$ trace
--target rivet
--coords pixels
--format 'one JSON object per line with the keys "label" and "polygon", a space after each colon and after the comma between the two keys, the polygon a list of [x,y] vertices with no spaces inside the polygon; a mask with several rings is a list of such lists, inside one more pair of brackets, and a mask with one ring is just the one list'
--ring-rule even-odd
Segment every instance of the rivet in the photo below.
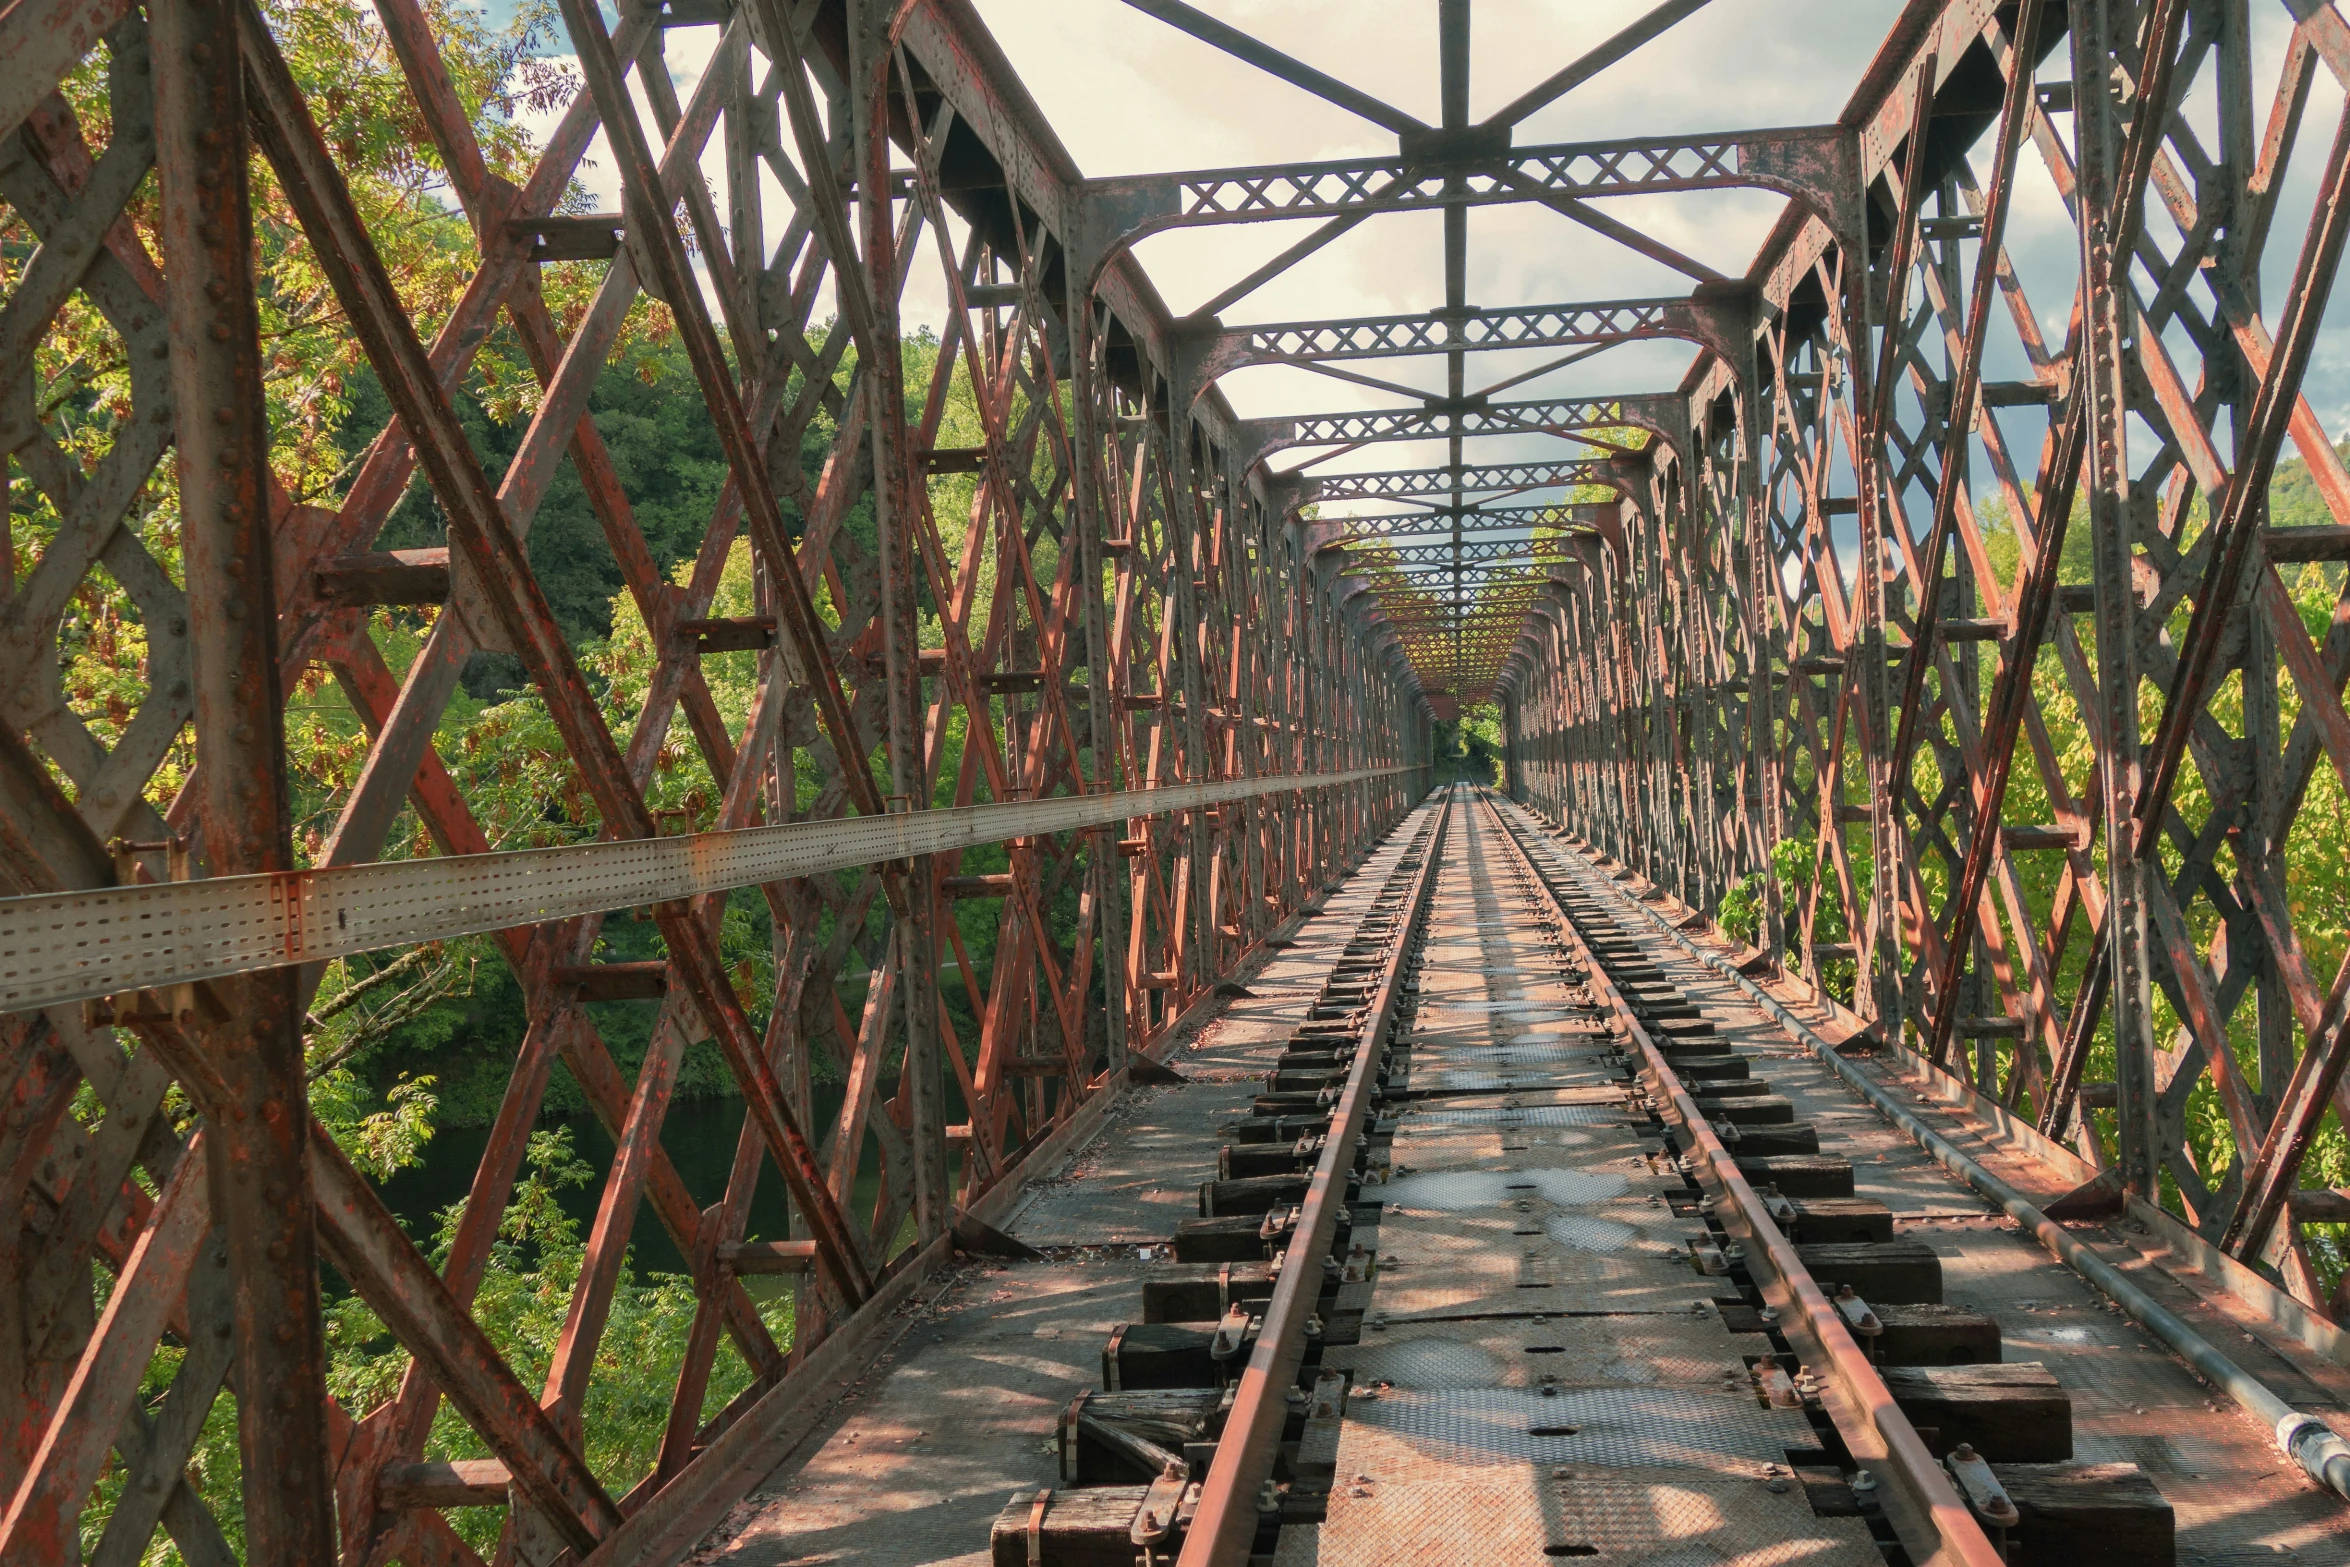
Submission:
{"label": "rivet", "polygon": [[[275,1330],[274,1335],[277,1342],[281,1344],[291,1343],[296,1335],[293,1324],[281,1322]],[[278,1257],[284,1250],[283,1242],[272,1243],[272,1257]]]}
{"label": "rivet", "polygon": [[230,339],[231,333],[230,329],[226,324],[216,323],[210,330],[211,337],[218,342],[226,342]]}
{"label": "rivet", "polygon": [[226,231],[220,224],[208,222],[201,227],[201,236],[206,243],[215,245],[223,243],[226,237]]}
{"label": "rivet", "polygon": [[158,341],[150,351],[152,357],[158,360],[168,359],[169,355],[169,346],[167,341]]}
{"label": "rivet", "polygon": [[232,407],[224,405],[216,408],[215,417],[218,422],[224,425],[234,422],[235,412]]}
{"label": "rivet", "polygon": [[225,282],[215,279],[206,285],[206,293],[215,301],[225,300],[229,291]]}
{"label": "rivet", "polygon": [[233,620],[242,619],[245,613],[245,605],[241,598],[232,596],[227,601],[225,606],[228,617]]}
{"label": "rivet", "polygon": [[270,1242],[267,1248],[267,1253],[271,1261],[284,1262],[291,1253],[287,1244],[282,1238]]}
{"label": "rivet", "polygon": [[59,246],[63,253],[69,256],[78,256],[82,249],[82,240],[77,236],[69,235],[59,240]]}

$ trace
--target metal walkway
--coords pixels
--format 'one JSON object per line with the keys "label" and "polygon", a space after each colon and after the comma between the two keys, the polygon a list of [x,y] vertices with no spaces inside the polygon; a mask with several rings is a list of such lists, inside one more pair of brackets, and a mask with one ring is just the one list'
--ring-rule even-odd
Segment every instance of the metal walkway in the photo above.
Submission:
{"label": "metal walkway", "polygon": [[[904,1322],[894,1348],[693,1558],[756,1567],[819,1561],[855,1567],[1211,1559],[1198,1531],[1220,1497],[1238,1508],[1243,1554],[1280,1564],[1621,1562],[1874,1567],[1883,1562],[2146,1563],[2350,1563],[2340,1507],[2217,1389],[1866,1105],[1734,980],[1683,946],[1625,883],[1496,795],[1456,788],[1424,805],[1173,1062],[1185,1081],[1132,1092],[1102,1132],[1007,1218],[1006,1257],[972,1260]],[[2070,1228],[2299,1410],[2340,1414],[2350,1377],[2123,1227],[2086,1219]],[[1941,1130],[2052,1201],[2052,1180],[1980,1128],[1937,1114]],[[1315,1309],[1284,1321],[1279,1282],[1303,1273]],[[1358,1108],[1361,1140],[1327,1157],[1318,1139]],[[1399,1002],[1378,1040],[1368,999],[1384,974]],[[1282,1415],[1250,1436],[1249,1399],[1269,1391]]]}
{"label": "metal walkway", "polygon": [[1364,1192],[1381,1214],[1368,1242],[1377,1257],[1360,1345],[1325,1351],[1323,1367],[1343,1373],[1350,1393],[1335,1440],[1327,1522],[1284,1529],[1275,1561],[1336,1567],[1461,1562],[1540,1564],[1546,1555],[1640,1562],[1678,1548],[1695,1560],[1875,1567],[1881,1561],[1860,1518],[1817,1518],[1786,1466],[1815,1440],[1803,1411],[1758,1404],[1746,1368],[1771,1348],[1761,1333],[1731,1333],[1713,1303],[1725,1286],[1692,1266],[1689,1182],[1663,1156],[1648,1113],[1633,1106],[1606,1023],[1543,926],[1495,821],[1480,807],[1465,806],[1435,891],[1405,1072],[1390,1069],[1386,1148],[1375,1153]]}

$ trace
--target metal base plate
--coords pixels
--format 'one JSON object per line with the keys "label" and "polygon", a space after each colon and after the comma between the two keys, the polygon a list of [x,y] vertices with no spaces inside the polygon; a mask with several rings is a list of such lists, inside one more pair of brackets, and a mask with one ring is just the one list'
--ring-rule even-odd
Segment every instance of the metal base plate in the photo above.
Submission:
{"label": "metal base plate", "polygon": [[[1401,1468],[1390,1477],[1344,1468],[1344,1459],[1323,1525],[1285,1528],[1274,1560],[1279,1567],[1449,1567],[1541,1567],[1562,1557],[1635,1567],[1882,1567],[1883,1560],[1861,1520],[1815,1518],[1798,1484],[1775,1493],[1761,1477],[1674,1470],[1575,1470],[1565,1478],[1552,1478],[1554,1465],[1521,1463],[1466,1472],[1440,1470],[1419,1479]],[[1353,1483],[1357,1471],[1374,1475],[1369,1485]]]}

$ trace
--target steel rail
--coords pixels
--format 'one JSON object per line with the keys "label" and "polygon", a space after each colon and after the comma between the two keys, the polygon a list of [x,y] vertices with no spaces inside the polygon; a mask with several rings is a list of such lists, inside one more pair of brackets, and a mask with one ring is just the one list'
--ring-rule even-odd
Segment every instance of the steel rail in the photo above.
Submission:
{"label": "steel rail", "polygon": [[523,926],[625,907],[665,903],[743,887],[1028,837],[1088,829],[1275,794],[1338,787],[1411,770],[1389,767],[1193,783],[1122,792],[789,823],[750,829],[126,886],[0,899],[0,1012],[20,1011]]}
{"label": "steel rail", "polygon": [[1457,791],[1448,789],[1425,836],[1415,880],[1405,900],[1407,910],[1338,1099],[1252,1352],[1240,1379],[1176,1567],[1240,1567],[1249,1560],[1260,1518],[1258,1495],[1268,1480],[1304,1352],[1305,1329],[1325,1280],[1317,1259],[1329,1252],[1373,1094],[1373,1084],[1401,992],[1401,981],[1415,935],[1424,922]]}
{"label": "steel rail", "polygon": [[1866,1076],[1781,1001],[1719,956],[1704,951],[1647,906],[1629,899],[1685,951],[1731,981],[1890,1122],[1969,1187],[1998,1206],[2051,1253],[2167,1345],[2269,1431],[2278,1449],[2316,1483],[2350,1501],[2350,1445],[2318,1416],[2295,1409],[2016,1189],[1973,1159]]}
{"label": "steel rail", "polygon": [[1932,1531],[1932,1549],[1922,1560],[1971,1567],[2003,1567],[2004,1561],[1846,1326],[1645,1029],[1584,942],[1581,932],[1520,838],[1517,826],[1483,789],[1478,796],[1549,908],[1588,974],[1588,983],[1638,1050],[1661,1106],[1679,1125],[1710,1181],[1728,1202],[1715,1215],[1744,1242],[1749,1269],[1771,1276],[1763,1291],[1783,1311],[1777,1326],[1795,1342],[1807,1365],[1826,1374],[1833,1396],[1823,1401],[1855,1455],[1882,1466],[1914,1523]]}

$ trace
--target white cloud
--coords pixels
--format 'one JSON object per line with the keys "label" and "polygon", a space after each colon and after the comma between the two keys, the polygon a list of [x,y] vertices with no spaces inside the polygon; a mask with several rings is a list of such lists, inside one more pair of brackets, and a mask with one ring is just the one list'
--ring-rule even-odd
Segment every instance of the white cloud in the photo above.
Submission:
{"label": "white cloud", "polygon": [[[1393,151],[1394,134],[1112,0],[978,0],[978,8],[1071,154],[1088,176],[1354,157]],[[1896,0],[1717,0],[1703,12],[1521,123],[1517,142],[1582,141],[1833,120],[1900,7]],[[1425,0],[1212,0],[1203,10],[1426,122],[1439,119],[1436,8]],[[1469,213],[1468,300],[1485,308],[1684,293],[1690,278],[1544,208],[1503,205]],[[1442,221],[1431,212],[1374,218],[1224,312],[1230,322],[1390,314],[1430,309],[1444,302]],[[1472,14],[1470,117],[1490,114],[1647,11],[1651,0],[1483,0]],[[1742,274],[1784,205],[1778,197],[1744,191],[1610,200],[1601,210],[1722,273]],[[1136,254],[1177,312],[1207,300],[1308,231],[1302,222],[1172,232],[1143,242]],[[1244,416],[1382,406],[1395,398],[1295,368],[1261,367],[1227,377],[1224,392]],[[1624,345],[1505,395],[1662,389],[1678,382],[1694,351],[1680,343]],[[1434,357],[1350,366],[1385,380],[1442,392],[1443,360]],[[1541,363],[1539,353],[1472,355],[1467,366],[1471,390]],[[1518,436],[1475,443],[1474,461],[1558,455],[1556,439]],[[1437,454],[1414,447],[1382,447],[1333,461],[1332,471],[1380,468]]]}
{"label": "white cloud", "polygon": [[[1240,62],[1115,0],[974,0],[978,10],[1076,162],[1089,176],[1367,156],[1393,150],[1393,133]],[[1520,124],[1520,144],[1826,123],[1838,116],[1902,8],[1900,0],[1717,0],[1694,17]],[[1204,0],[1204,10],[1425,121],[1438,118],[1436,7],[1427,0]],[[1516,205],[1470,212],[1469,300],[1488,307],[1684,293],[1689,279],[1552,211]],[[1428,309],[1443,300],[1442,221],[1431,212],[1370,220],[1224,312],[1232,322],[1380,315]],[[1489,113],[1645,12],[1654,0],[1479,0],[1473,12],[1471,118]],[[1748,190],[1610,199],[1601,210],[1718,271],[1742,275],[1784,206],[1780,198]],[[2074,228],[2038,151],[2026,150],[2008,244],[2049,350],[2062,352],[2077,271]],[[1269,223],[1162,233],[1138,246],[1139,259],[1178,313],[1202,303],[1307,232],[1304,222]],[[2263,268],[2264,306],[2273,326],[2315,194],[2317,170],[2343,99],[2329,72],[2319,71]],[[1628,344],[1510,391],[1511,396],[1667,389],[1679,382],[1695,350],[1669,342]],[[1246,417],[1393,405],[1395,396],[1291,367],[1258,367],[1227,378],[1224,392]],[[2350,423],[2350,301],[2331,302],[2307,392],[2330,429]],[[2264,117],[2289,21],[2282,8],[2255,8],[2254,117]],[[946,313],[936,254],[926,236],[904,295],[907,324],[937,326]],[[713,27],[668,34],[672,70],[684,98],[720,36]],[[1433,358],[1362,363],[1348,368],[1432,393],[1443,389],[1443,360]],[[1439,449],[1389,445],[1334,460],[1332,470],[1379,468],[1438,457]],[[1557,454],[1558,441],[1526,436],[1475,442],[1474,461]],[[2003,322],[1984,366],[1991,380],[2020,380],[2030,371]],[[600,137],[580,175],[602,205],[618,206],[617,180]],[[2215,95],[2200,85],[2181,112],[2208,147],[2221,141]],[[1471,389],[1541,361],[1524,353],[1472,356]],[[766,175],[768,245],[780,237],[790,206]],[[2062,80],[2068,56],[2061,50],[2039,68],[2042,81]],[[723,189],[724,154],[714,144],[702,168]],[[2037,436],[2014,451],[2027,474],[2036,457]],[[2158,218],[2152,230],[2167,249],[2176,239]],[[1973,154],[1987,175],[1989,138]]]}

